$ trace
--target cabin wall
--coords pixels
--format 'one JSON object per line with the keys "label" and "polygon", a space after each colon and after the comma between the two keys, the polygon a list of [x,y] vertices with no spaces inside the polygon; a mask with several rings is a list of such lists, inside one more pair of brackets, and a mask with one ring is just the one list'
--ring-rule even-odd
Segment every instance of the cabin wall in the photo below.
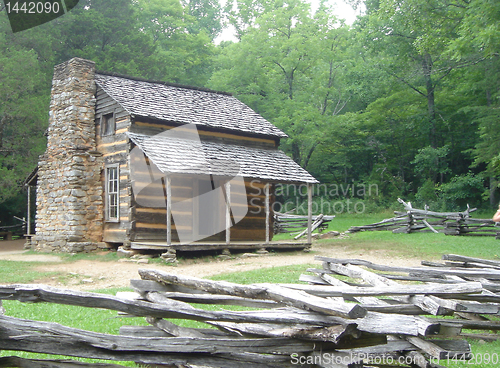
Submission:
{"label": "cabin wall", "polygon": [[[118,166],[119,170],[119,216],[118,221],[110,221],[105,216],[103,227],[103,241],[109,243],[118,243],[127,245],[129,241],[131,222],[131,190],[129,161],[130,143],[126,133],[131,125],[131,119],[129,114],[115,101],[111,98],[98,86],[96,94],[96,113],[95,118],[97,150],[102,156],[103,167],[100,176],[102,189],[105,196],[106,174],[106,168],[110,166]],[[115,129],[111,134],[105,135],[102,134],[102,120],[104,116],[110,114],[114,115]]]}
{"label": "cabin wall", "polygon": [[[245,179],[245,185],[247,196],[248,211],[246,216],[238,223],[231,228],[231,241],[264,241],[266,238],[266,223],[265,188],[266,182],[259,180]],[[270,213],[269,238],[271,241],[273,234],[273,219],[272,204],[274,201],[274,192],[272,184],[270,190]],[[231,201],[235,197],[234,194],[231,194]]]}
{"label": "cabin wall", "polygon": [[[198,242],[225,241],[225,230],[207,237],[199,236],[196,229],[199,229],[198,221],[214,221],[213,216],[224,226],[225,222],[225,205],[224,198],[220,198],[216,207],[210,209],[210,216],[200,216],[197,206],[196,183],[198,178],[190,176],[174,176],[171,179],[172,202],[174,202],[171,220],[171,236],[172,242],[179,242],[178,229],[189,232],[200,238]],[[131,241],[157,241],[166,242],[167,236],[167,219],[166,214],[165,183],[160,181],[149,184],[148,179],[148,173],[144,173],[144,180],[149,186],[133,199],[132,215],[133,221],[131,232]],[[260,181],[245,179],[244,184],[247,195],[241,200],[242,192],[235,182],[231,183],[231,204],[234,209],[240,203],[246,203],[248,207],[248,212],[242,220],[231,227],[231,241],[264,241],[266,237],[265,230],[266,215],[265,204],[265,183]],[[273,215],[271,208],[270,217],[270,239],[272,239]],[[274,196],[269,199],[272,205]]]}
{"label": "cabin wall", "polygon": [[[199,135],[201,141],[208,141],[227,144],[232,144],[258,148],[269,148],[267,149],[277,148],[278,143],[275,139],[236,134],[218,131],[202,126],[197,126]],[[133,122],[132,126],[130,127],[130,131],[134,133],[149,135],[154,135],[179,126],[162,122],[138,120]]]}
{"label": "cabin wall", "polygon": [[[140,184],[149,185],[133,198],[132,214],[134,221],[132,227],[132,241],[146,240],[161,241],[166,242],[167,235],[166,191],[166,185],[165,180],[160,180],[150,183],[149,177],[149,173],[136,173],[136,179]],[[193,219],[194,207],[193,202],[194,178],[190,176],[173,176],[171,179],[171,185],[172,201],[177,203],[172,211],[171,222],[171,239],[175,242],[179,242],[178,229],[189,232],[193,232]],[[181,223],[176,224],[175,219],[181,220]]]}
{"label": "cabin wall", "polygon": [[[158,181],[142,192],[136,199],[132,199],[132,216],[131,241],[159,241],[166,242],[167,235],[165,192],[164,184]],[[265,230],[266,213],[265,208],[265,182],[249,179],[245,179],[246,202],[248,209],[247,215],[238,223],[231,227],[231,241],[264,241],[266,237]],[[172,213],[172,223],[171,238],[174,243],[180,240],[176,230],[182,226],[182,230],[194,232],[196,237],[201,237],[195,232],[198,227],[196,221],[203,221],[198,214],[199,210],[193,198],[196,197],[196,182],[200,178],[185,176],[172,176],[172,202],[183,202],[184,207],[176,212],[175,204]],[[276,148],[277,142],[273,139],[258,137],[243,136],[224,132],[204,130],[202,126],[198,128],[200,140],[259,148]],[[149,135],[158,134],[178,126],[164,122],[138,121],[131,122],[130,132]],[[225,201],[221,199],[219,204],[210,217],[216,216],[220,224],[225,224]],[[238,183],[231,182],[231,197],[232,207],[242,202],[240,197],[242,192],[235,187]],[[225,230],[199,240],[199,242],[226,241]],[[144,172],[143,180],[145,184],[149,184],[150,177],[148,172]],[[272,240],[272,211],[271,209],[270,237]],[[150,205],[142,205],[148,201],[157,204],[157,207]],[[175,219],[182,219],[182,224],[176,224]],[[212,217],[205,221],[213,221]],[[271,205],[273,201],[271,197]]]}

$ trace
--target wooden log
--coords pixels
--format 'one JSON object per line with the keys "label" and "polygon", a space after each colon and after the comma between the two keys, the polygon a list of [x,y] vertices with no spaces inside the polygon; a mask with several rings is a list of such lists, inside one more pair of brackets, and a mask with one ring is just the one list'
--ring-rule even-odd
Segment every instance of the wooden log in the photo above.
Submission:
{"label": "wooden log", "polygon": [[[172,203],[171,180],[171,176],[167,175],[166,179],[166,183],[162,183],[164,184],[165,195],[166,201],[166,213],[167,239],[167,245],[169,246],[171,245],[172,237]],[[162,177],[162,181],[164,180]]]}
{"label": "wooden log", "polygon": [[460,337],[465,338],[472,340],[485,342],[490,342],[499,341],[500,339],[500,335],[496,334],[488,334],[468,333],[462,333]]}
{"label": "wooden log", "polygon": [[138,337],[168,337],[172,336],[172,335],[156,327],[152,326],[130,326],[124,325],[119,328],[119,334],[123,336]]}
{"label": "wooden log", "polygon": [[[474,306],[469,303],[469,308],[466,306],[456,301],[448,300],[439,298],[434,295],[409,295],[407,296],[396,296],[392,299],[408,304],[413,304],[425,311],[433,315],[451,315],[456,311],[467,311],[470,307],[470,311],[473,311]],[[374,286],[380,286],[398,287],[399,284],[382,276],[360,268],[356,266],[349,265],[345,266],[338,264],[330,264],[329,267],[335,272],[355,278],[360,278]],[[427,294],[435,294],[430,292]]]}
{"label": "wooden log", "polygon": [[438,231],[425,220],[422,220],[425,225],[433,232],[435,233],[439,233]]}
{"label": "wooden log", "polygon": [[[366,310],[371,311],[382,313],[393,313],[399,314],[414,315],[423,314],[422,309],[416,306],[409,304],[390,305],[387,301],[383,300],[373,297],[358,297],[352,299],[359,301],[363,306]],[[346,283],[338,279],[327,274],[321,274],[321,279],[325,281],[334,286],[348,286]]]}
{"label": "wooden log", "polygon": [[468,218],[471,211],[472,212],[473,212],[477,210],[477,208],[473,208],[466,211],[460,212],[437,212],[431,211],[412,208],[410,202],[406,203],[402,200],[403,199],[398,198],[398,202],[404,205],[406,211],[412,211],[410,212],[428,216],[447,217]]}
{"label": "wooden log", "polygon": [[7,350],[16,350],[84,357],[98,359],[116,359],[115,353],[123,354],[128,361],[133,353],[178,354],[221,354],[244,353],[288,355],[298,352],[309,352],[318,349],[335,347],[328,343],[300,341],[286,338],[255,338],[251,339],[217,338],[182,338],[178,337],[158,338],[138,338],[104,334],[72,328],[49,322],[43,322],[13,318],[14,317],[0,316],[0,323],[3,332],[0,336],[0,342],[2,347]]}
{"label": "wooden log", "polygon": [[284,307],[285,304],[269,300],[261,300],[238,297],[225,295],[207,294],[195,293],[197,294],[189,294],[182,292],[163,292],[162,295],[168,298],[189,303],[205,304],[234,305],[252,308],[273,308]]}
{"label": "wooden log", "polygon": [[219,331],[211,329],[204,329],[188,328],[177,325],[167,320],[158,318],[146,317],[147,322],[156,327],[160,331],[170,336],[178,337],[201,338],[227,337],[230,337],[229,334],[224,334]]}
{"label": "wooden log", "polygon": [[442,324],[448,324],[465,329],[478,330],[485,330],[500,331],[500,323],[492,321],[486,320],[479,320],[457,319],[432,319],[432,321]]}
{"label": "wooden log", "polygon": [[[339,349],[339,342],[349,336],[359,338],[361,334],[354,323],[346,325],[334,325],[326,327],[313,327],[305,325],[266,324],[239,323],[219,322],[210,322],[209,324],[225,331],[237,331],[244,335],[248,335],[274,337],[281,337],[296,338],[315,341],[321,341],[336,343]],[[382,335],[378,335],[379,343],[386,343],[386,338]],[[358,341],[358,344],[366,344],[366,342]]]}
{"label": "wooden log", "polygon": [[124,367],[124,366],[115,364],[95,363],[86,363],[77,361],[69,360],[49,360],[29,359],[12,356],[7,357],[0,357],[0,367],[3,368],[113,368]]}
{"label": "wooden log", "polygon": [[270,236],[270,188],[270,184],[266,182],[265,189],[265,232],[266,236],[265,240],[266,244],[269,244]]}
{"label": "wooden log", "polygon": [[284,287],[269,284],[257,286],[255,285],[241,285],[227,282],[206,280],[198,278],[171,274],[156,270],[148,270],[140,269],[139,273],[143,279],[147,279],[159,282],[165,284],[173,284],[205,291],[211,293],[244,297],[254,299],[268,299],[301,309],[314,311],[336,316],[348,318],[359,318],[365,315],[366,311],[358,305],[346,303],[333,303],[322,298],[312,296],[304,292],[295,290],[290,290]]}
{"label": "wooden log", "polygon": [[[169,303],[154,303],[121,299],[111,295],[70,290],[59,289],[42,285],[10,285],[8,286],[0,286],[0,299],[17,300],[24,302],[49,302],[70,305],[114,310],[137,316],[165,318],[182,318],[201,321],[210,320],[215,320],[233,322],[294,323],[301,323],[317,325],[325,325],[343,323],[343,319],[310,313],[302,314],[281,309],[272,310],[268,313],[261,313],[222,311],[208,311],[192,307],[188,304],[168,299]],[[148,293],[149,298],[154,293]]]}
{"label": "wooden log", "polygon": [[354,300],[360,302],[364,308],[370,311],[382,313],[398,314],[413,315],[418,315],[425,314],[422,309],[417,306],[410,304],[392,304],[387,301],[394,301],[391,299],[380,299],[373,297],[355,297]]}
{"label": "wooden log", "polygon": [[[308,226],[305,230],[301,232],[296,236],[293,238],[296,240],[300,238],[310,231],[311,232],[318,228],[322,223],[323,221],[323,216],[321,213],[316,220],[311,224],[313,225],[306,225]],[[309,239],[308,242],[310,242]]]}
{"label": "wooden log", "polygon": [[[307,232],[307,243],[310,244],[312,243],[312,185],[309,183],[307,183],[308,206],[308,211]],[[319,225],[320,224],[316,225],[319,226]]]}
{"label": "wooden log", "polygon": [[[418,321],[414,316],[409,316],[390,314],[386,314],[370,312],[370,317],[357,319],[358,327],[361,331],[373,333],[392,333],[407,334],[416,336],[419,334],[425,336],[435,333],[439,328],[438,324],[428,321]],[[179,302],[174,303],[166,298],[157,293],[148,293],[148,299],[155,302],[168,303],[170,309],[194,314],[195,312],[202,314],[208,311],[195,310],[192,306],[184,305]],[[275,309],[271,315],[271,311],[253,312],[244,312],[245,318],[270,316],[268,321],[274,321],[271,323],[278,323],[287,317],[286,310],[280,309]],[[230,319],[236,312],[223,311],[218,319],[221,321]],[[298,310],[289,310],[288,313],[292,313],[288,318],[292,319],[297,318],[296,323],[301,323],[297,317],[305,314],[297,314]],[[338,319],[334,320],[330,320],[330,323],[345,324],[349,323],[348,320]],[[209,289],[215,293],[214,284],[208,283],[205,287],[205,292]],[[307,316],[313,317],[312,313],[304,311]],[[306,294],[305,298],[311,300],[311,296]],[[306,319],[311,323],[314,319]],[[241,314],[242,318],[239,322],[243,322],[243,315]],[[325,306],[324,299],[320,298]],[[321,315],[317,314],[314,316],[318,317]],[[321,320],[326,322],[323,317]]]}
{"label": "wooden log", "polygon": [[500,267],[500,261],[489,260],[480,258],[468,257],[452,254],[446,254],[442,256],[443,261],[444,260],[454,261],[470,263],[471,262],[479,264],[483,264],[491,266]]}
{"label": "wooden log", "polygon": [[421,267],[403,267],[380,265],[365,260],[353,259],[338,259],[320,256],[316,256],[315,259],[325,262],[328,262],[334,264],[342,264],[361,265],[374,270],[394,272],[416,273],[427,274],[428,276],[443,275],[454,275],[466,277],[482,277],[493,280],[500,280],[500,270],[489,269],[471,270],[456,269],[444,268],[436,269]]}
{"label": "wooden log", "polygon": [[227,181],[224,186],[225,190],[226,197],[225,204],[225,237],[226,245],[229,245],[231,240],[231,227],[232,223],[231,218],[231,182]]}
{"label": "wooden log", "polygon": [[446,359],[470,359],[470,344],[466,347],[462,345],[459,351],[455,351],[448,349],[442,347],[438,345],[431,341],[425,340],[418,337],[405,337],[409,342],[414,345],[428,354],[432,357],[439,360]]}
{"label": "wooden log", "polygon": [[[325,285],[286,284],[277,284],[287,288],[304,291],[309,294],[322,297],[342,297],[373,296],[406,296],[409,294],[422,295],[431,294],[442,298],[453,299],[468,300],[478,296],[476,293],[483,291],[481,283],[477,282],[466,282],[455,284],[438,284],[434,285],[418,284],[414,285],[406,284],[401,284],[397,286],[373,287],[357,287],[349,286],[332,288],[332,287]],[[493,295],[485,295],[481,297],[485,300],[497,300],[497,297]]]}

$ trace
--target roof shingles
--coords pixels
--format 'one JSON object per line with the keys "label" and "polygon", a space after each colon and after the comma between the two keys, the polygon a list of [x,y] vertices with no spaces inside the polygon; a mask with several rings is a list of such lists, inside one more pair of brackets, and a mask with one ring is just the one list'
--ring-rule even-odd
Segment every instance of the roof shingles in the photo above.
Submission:
{"label": "roof shingles", "polygon": [[97,73],[95,77],[96,83],[111,97],[116,101],[127,111],[133,115],[186,124],[203,125],[209,127],[275,137],[287,137],[287,135],[243,103],[234,97],[226,94],[184,87],[179,87],[157,82],[151,82]]}
{"label": "roof shingles", "polygon": [[233,176],[238,175],[246,178],[259,179],[267,181],[295,183],[318,183],[318,181],[283,152],[276,149],[263,149],[220,143],[195,140],[174,138],[162,135],[150,136],[132,133],[127,133],[130,138],[154,163],[161,172],[166,173],[195,174],[203,175],[208,174],[220,176]]}

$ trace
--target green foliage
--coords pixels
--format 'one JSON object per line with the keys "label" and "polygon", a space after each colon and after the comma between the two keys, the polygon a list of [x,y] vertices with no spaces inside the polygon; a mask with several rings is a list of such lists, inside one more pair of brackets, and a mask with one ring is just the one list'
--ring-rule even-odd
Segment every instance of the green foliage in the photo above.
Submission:
{"label": "green foliage", "polygon": [[448,209],[457,210],[465,210],[467,205],[469,204],[471,208],[480,206],[485,189],[484,186],[484,179],[470,172],[466,174],[453,177],[450,181],[439,186],[440,198],[445,202]]}
{"label": "green foliage", "polygon": [[441,174],[441,176],[450,172],[448,165],[445,159],[449,152],[449,147],[447,146],[442,147],[438,148],[434,148],[429,146],[418,150],[418,153],[416,154],[414,159],[411,163],[415,165],[415,169],[416,173],[424,178],[430,179],[434,182],[436,182],[438,174]]}
{"label": "green foliage", "polygon": [[437,187],[433,180],[432,181],[429,177],[424,183],[418,190],[415,196],[416,201],[415,206],[419,208],[424,208],[425,205],[434,210],[437,211],[442,209],[442,204],[439,200],[437,192]]}

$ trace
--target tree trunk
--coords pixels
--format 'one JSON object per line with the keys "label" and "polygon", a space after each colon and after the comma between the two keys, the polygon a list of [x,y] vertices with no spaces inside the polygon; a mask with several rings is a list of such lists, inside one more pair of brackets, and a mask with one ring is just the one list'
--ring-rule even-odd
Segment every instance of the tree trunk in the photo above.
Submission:
{"label": "tree trunk", "polygon": [[434,91],[435,87],[432,80],[432,71],[433,63],[432,58],[430,54],[425,54],[422,61],[423,73],[426,85],[426,93],[428,109],[428,114],[430,126],[429,140],[432,148],[437,148],[436,139],[436,121],[435,102],[435,98]]}
{"label": "tree trunk", "polygon": [[497,203],[496,198],[496,192],[498,184],[497,180],[493,177],[490,177],[489,180],[489,200],[490,204],[492,207],[496,207]]}
{"label": "tree trunk", "polygon": [[292,158],[296,163],[300,165],[301,161],[301,156],[299,144],[294,140],[293,142],[292,140],[291,150],[292,154]]}

